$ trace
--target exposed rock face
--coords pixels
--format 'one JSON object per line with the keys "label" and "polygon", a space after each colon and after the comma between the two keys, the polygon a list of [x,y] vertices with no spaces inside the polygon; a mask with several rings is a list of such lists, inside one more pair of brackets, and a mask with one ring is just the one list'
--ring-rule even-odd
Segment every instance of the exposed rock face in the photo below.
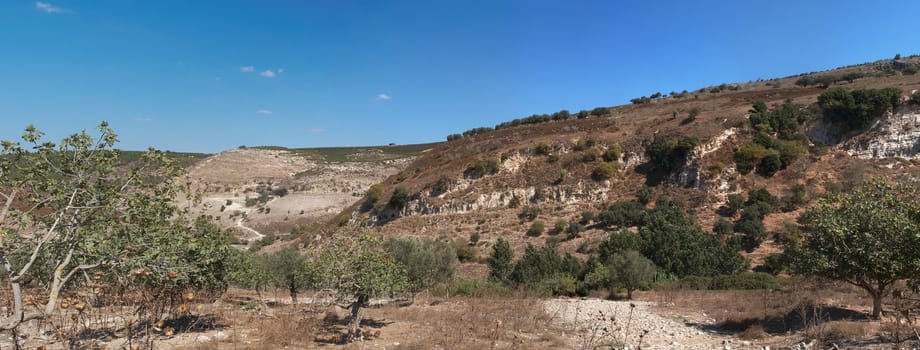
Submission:
{"label": "exposed rock face", "polygon": [[[695,188],[701,190],[705,190],[709,189],[711,184],[704,179],[701,167],[700,160],[708,154],[716,151],[722,147],[724,143],[733,137],[737,132],[737,128],[731,128],[726,130],[706,143],[700,145],[694,148],[687,157],[686,164],[677,175],[677,182],[681,185],[688,188]],[[715,185],[722,188],[724,185],[720,183]]]}
{"label": "exposed rock face", "polygon": [[842,146],[850,155],[865,159],[876,159],[896,157],[907,159],[920,159],[920,112],[902,110],[896,113],[888,113],[883,117],[867,132],[861,136],[845,142]]}
{"label": "exposed rock face", "polygon": [[[533,199],[537,194],[537,188],[532,186],[523,188],[517,188],[480,194],[470,193],[458,199],[452,199],[440,204],[430,203],[425,197],[411,201],[399,216],[451,214],[465,213],[485,209],[504,207],[508,207],[515,198],[521,203],[525,203]],[[610,189],[610,184],[606,182],[600,186],[590,185],[581,182],[573,186],[545,188],[540,192],[544,200],[564,204],[604,201],[608,198],[608,193]],[[475,195],[473,200],[468,200]]]}

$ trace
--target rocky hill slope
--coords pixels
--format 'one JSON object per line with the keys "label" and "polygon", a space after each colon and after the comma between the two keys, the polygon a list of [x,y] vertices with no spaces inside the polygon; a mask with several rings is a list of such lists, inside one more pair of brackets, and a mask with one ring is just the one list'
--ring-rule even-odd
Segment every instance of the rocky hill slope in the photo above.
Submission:
{"label": "rocky hill slope", "polygon": [[[737,220],[737,214],[726,214],[727,197],[763,187],[778,198],[798,189],[805,201],[813,200],[828,190],[856,183],[875,175],[914,177],[918,170],[916,160],[920,151],[920,111],[907,100],[920,86],[920,75],[914,75],[920,60],[914,57],[888,60],[784,78],[715,86],[689,92],[638,98],[632,104],[572,113],[535,116],[494,128],[467,131],[466,136],[452,135],[449,142],[437,145],[405,166],[409,170],[393,175],[342,214],[354,223],[369,223],[384,236],[410,235],[469,242],[481,255],[488,254],[490,243],[500,236],[511,241],[518,253],[527,244],[554,244],[567,252],[580,252],[604,237],[606,228],[582,217],[584,212],[600,213],[614,201],[635,199],[640,190],[654,198],[668,198],[682,204],[703,228],[709,231],[717,220]],[[817,103],[819,96],[832,89],[873,89],[889,87],[900,89],[902,105],[873,120],[870,126],[844,134],[826,121]],[[789,112],[804,115],[801,139],[785,139],[777,131],[764,132],[749,121],[755,101],[773,110],[791,102]],[[785,152],[784,147],[799,147],[795,157],[783,158],[782,168],[766,176],[762,164],[754,171],[739,171],[739,151],[753,143],[765,141],[756,138],[770,138],[778,151],[767,148],[767,154]],[[777,250],[771,239],[789,222],[793,222],[804,205],[786,210],[778,210],[763,220],[771,235],[765,243],[748,255],[757,265],[764,254]],[[555,235],[551,228],[562,221],[584,223],[586,230],[570,237]],[[524,235],[533,224],[530,215],[546,224],[543,234]],[[764,164],[762,153],[757,160]]]}

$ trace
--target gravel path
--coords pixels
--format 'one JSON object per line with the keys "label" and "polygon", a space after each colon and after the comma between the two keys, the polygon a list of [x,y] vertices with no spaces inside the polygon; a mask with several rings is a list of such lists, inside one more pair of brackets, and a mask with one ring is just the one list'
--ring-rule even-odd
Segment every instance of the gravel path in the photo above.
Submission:
{"label": "gravel path", "polygon": [[652,302],[613,301],[598,299],[554,299],[546,302],[545,306],[548,313],[554,316],[554,320],[568,332],[574,332],[577,340],[576,349],[591,349],[603,345],[623,344],[634,350],[641,343],[642,349],[723,349],[723,341],[732,341],[731,349],[756,348],[747,344],[742,345],[737,339],[713,333],[685,324],[682,319],[662,317],[651,310]]}

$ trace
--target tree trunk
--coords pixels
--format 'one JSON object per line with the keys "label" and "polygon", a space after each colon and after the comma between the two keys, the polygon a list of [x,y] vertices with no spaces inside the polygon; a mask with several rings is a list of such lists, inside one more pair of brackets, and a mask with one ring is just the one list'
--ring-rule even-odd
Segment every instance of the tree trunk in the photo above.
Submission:
{"label": "tree trunk", "polygon": [[297,288],[292,286],[289,289],[290,294],[292,302],[292,304],[297,304]]}
{"label": "tree trunk", "polygon": [[359,295],[357,300],[351,305],[351,317],[348,328],[348,334],[346,338],[349,342],[350,341],[360,336],[360,323],[362,318],[361,313],[361,308],[368,302],[369,298],[365,295]]}
{"label": "tree trunk", "polygon": [[882,313],[882,302],[883,294],[879,292],[880,293],[870,293],[872,297],[873,301],[872,314],[872,318],[879,319]]}
{"label": "tree trunk", "polygon": [[632,300],[633,290],[634,289],[631,289],[627,288],[627,298],[628,300]]}

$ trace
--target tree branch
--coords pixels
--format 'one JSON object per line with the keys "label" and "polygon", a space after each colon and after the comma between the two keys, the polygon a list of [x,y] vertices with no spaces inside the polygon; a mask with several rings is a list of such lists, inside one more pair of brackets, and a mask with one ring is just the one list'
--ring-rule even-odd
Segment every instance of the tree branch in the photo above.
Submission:
{"label": "tree branch", "polygon": [[44,244],[51,240],[56,232],[57,227],[66,212],[74,202],[79,189],[74,189],[71,195],[67,206],[60,211],[52,225],[33,250],[29,260],[16,275],[11,275],[9,279],[13,282],[16,282],[24,276],[35,262]]}

